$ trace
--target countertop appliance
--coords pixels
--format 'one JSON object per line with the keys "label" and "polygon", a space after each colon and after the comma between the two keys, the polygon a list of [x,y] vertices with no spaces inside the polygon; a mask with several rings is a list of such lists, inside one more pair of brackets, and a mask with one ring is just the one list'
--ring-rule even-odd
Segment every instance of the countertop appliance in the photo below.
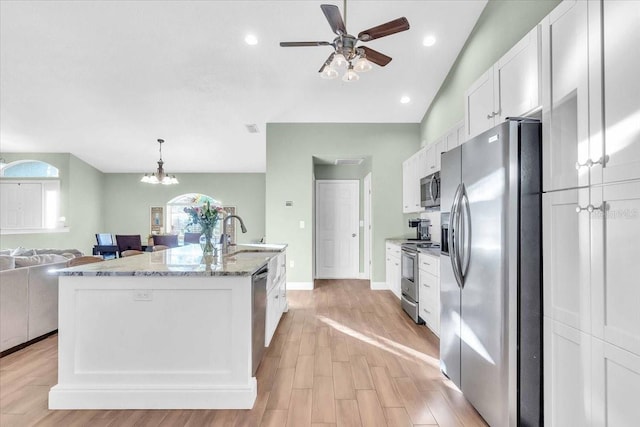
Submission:
{"label": "countertop appliance", "polygon": [[265,266],[252,275],[252,373],[255,375],[263,356],[265,349],[265,333],[266,311],[266,301],[267,295],[266,290],[268,271],[267,266]]}
{"label": "countertop appliance", "polygon": [[435,173],[428,175],[420,180],[420,186],[421,206],[428,209],[440,207],[440,196],[441,192],[440,185],[440,172],[435,172]]}
{"label": "countertop appliance", "polygon": [[441,317],[440,350],[442,370],[459,388],[490,426],[542,426],[542,409],[541,208],[541,123],[535,119],[512,118],[442,155],[442,182]]}
{"label": "countertop appliance", "polygon": [[431,236],[429,230],[431,226],[431,221],[428,219],[424,219],[419,218],[415,219],[409,219],[408,224],[410,228],[416,228],[416,240],[423,241],[431,241]]}

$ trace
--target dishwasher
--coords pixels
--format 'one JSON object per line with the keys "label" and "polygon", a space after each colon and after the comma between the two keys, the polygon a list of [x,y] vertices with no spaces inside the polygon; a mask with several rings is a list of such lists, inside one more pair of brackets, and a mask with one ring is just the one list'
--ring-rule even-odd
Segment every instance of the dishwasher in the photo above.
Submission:
{"label": "dishwasher", "polygon": [[265,332],[266,310],[266,304],[267,294],[266,290],[268,271],[268,267],[265,265],[252,275],[252,374],[255,375],[263,356],[265,349]]}

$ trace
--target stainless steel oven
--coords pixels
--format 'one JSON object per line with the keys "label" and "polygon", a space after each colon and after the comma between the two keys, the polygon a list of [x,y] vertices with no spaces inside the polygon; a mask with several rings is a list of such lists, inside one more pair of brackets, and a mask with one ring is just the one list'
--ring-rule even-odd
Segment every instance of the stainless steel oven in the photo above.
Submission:
{"label": "stainless steel oven", "polygon": [[416,323],[420,323],[418,300],[419,283],[418,262],[418,253],[415,247],[407,246],[403,245],[401,256],[401,304],[403,309]]}
{"label": "stainless steel oven", "polygon": [[420,186],[421,206],[427,208],[435,208],[440,206],[440,172],[435,172],[435,173],[428,175],[420,180]]}

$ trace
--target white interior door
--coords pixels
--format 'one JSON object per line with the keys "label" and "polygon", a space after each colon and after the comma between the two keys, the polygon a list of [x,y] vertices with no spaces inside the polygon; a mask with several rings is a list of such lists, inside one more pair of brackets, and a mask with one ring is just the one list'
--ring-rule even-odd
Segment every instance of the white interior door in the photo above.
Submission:
{"label": "white interior door", "polygon": [[358,278],[359,274],[359,180],[317,180],[316,185],[316,272],[317,278]]}

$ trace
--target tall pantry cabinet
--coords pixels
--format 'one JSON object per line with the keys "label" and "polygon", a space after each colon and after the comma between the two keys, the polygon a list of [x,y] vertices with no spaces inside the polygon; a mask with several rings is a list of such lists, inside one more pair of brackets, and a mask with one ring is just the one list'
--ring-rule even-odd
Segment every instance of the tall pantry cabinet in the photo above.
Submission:
{"label": "tall pantry cabinet", "polygon": [[544,322],[544,340],[545,426],[636,426],[640,416],[640,239],[640,56],[637,52],[640,41],[640,1],[569,1],[565,0],[542,23],[542,46],[543,157]]}

